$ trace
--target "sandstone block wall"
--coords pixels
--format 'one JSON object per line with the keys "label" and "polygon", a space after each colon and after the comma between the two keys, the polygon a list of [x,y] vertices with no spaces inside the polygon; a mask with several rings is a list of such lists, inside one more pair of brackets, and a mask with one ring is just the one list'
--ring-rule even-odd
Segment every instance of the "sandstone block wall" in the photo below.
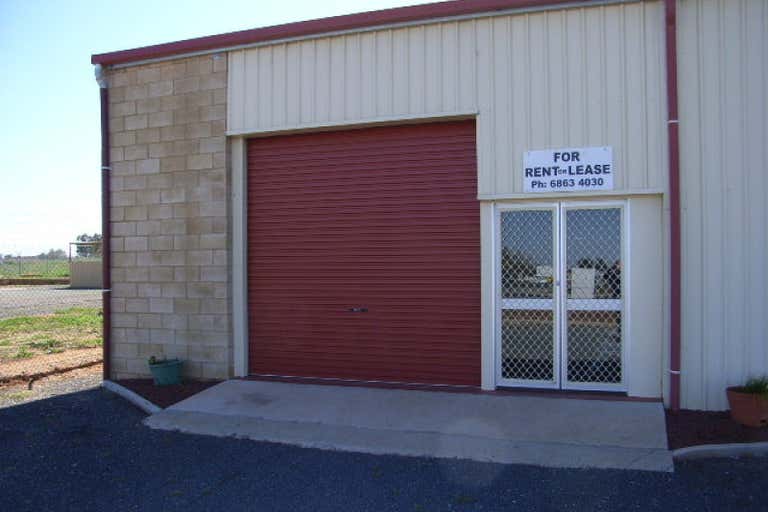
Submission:
{"label": "sandstone block wall", "polygon": [[225,128],[227,92],[227,59],[225,53],[109,71],[111,161],[112,171],[111,208],[112,236],[112,378],[126,378],[148,375],[147,360],[151,355],[183,358],[186,376],[198,378],[225,378],[232,374],[232,352],[228,217],[228,179]]}

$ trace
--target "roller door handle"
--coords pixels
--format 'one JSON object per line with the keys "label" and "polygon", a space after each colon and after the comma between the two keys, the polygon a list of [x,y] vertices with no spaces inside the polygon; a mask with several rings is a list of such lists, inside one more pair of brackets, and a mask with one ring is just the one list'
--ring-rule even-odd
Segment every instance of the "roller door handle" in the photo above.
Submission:
{"label": "roller door handle", "polygon": [[368,308],[362,307],[353,307],[348,309],[348,312],[357,313],[363,313],[368,312]]}

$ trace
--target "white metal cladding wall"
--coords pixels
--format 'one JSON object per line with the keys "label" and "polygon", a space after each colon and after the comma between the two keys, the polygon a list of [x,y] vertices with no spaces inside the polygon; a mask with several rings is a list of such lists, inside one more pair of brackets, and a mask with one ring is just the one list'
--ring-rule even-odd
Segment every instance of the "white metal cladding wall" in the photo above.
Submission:
{"label": "white metal cladding wall", "polygon": [[764,0],[682,0],[679,4],[679,52],[683,257],[683,302],[682,407],[697,409],[727,409],[724,387],[742,382],[749,375],[768,373],[768,274],[765,267],[768,256],[768,117],[768,3]]}
{"label": "white metal cladding wall", "polygon": [[511,197],[522,193],[522,155],[525,150],[573,146],[610,145],[614,148],[617,192],[664,191],[667,183],[664,52],[663,43],[664,16],[662,2],[639,2],[617,5],[576,8],[374,31],[262,47],[230,52],[228,124],[229,134],[293,130],[327,125],[363,123],[385,120],[478,113],[479,196],[483,198]]}

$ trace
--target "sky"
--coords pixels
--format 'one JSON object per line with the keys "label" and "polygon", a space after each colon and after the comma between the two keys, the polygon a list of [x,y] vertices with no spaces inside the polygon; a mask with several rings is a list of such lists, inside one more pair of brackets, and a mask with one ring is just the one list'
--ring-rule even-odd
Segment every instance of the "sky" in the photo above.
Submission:
{"label": "sky", "polygon": [[429,2],[416,0],[129,0],[68,1],[0,0],[0,54],[2,65],[0,87],[0,254],[34,255],[52,249],[64,249],[78,234],[100,232],[100,148],[99,95],[90,60],[91,54],[113,51],[201,36],[317,18]]}

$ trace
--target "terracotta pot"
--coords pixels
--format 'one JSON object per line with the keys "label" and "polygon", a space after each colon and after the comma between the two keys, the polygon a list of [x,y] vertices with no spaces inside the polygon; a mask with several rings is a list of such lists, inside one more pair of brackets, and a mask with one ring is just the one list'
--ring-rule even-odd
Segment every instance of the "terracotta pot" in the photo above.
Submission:
{"label": "terracotta pot", "polygon": [[763,395],[742,392],[740,386],[736,386],[727,388],[727,395],[730,407],[730,412],[732,419],[746,426],[755,427],[764,427],[768,426],[768,398]]}

